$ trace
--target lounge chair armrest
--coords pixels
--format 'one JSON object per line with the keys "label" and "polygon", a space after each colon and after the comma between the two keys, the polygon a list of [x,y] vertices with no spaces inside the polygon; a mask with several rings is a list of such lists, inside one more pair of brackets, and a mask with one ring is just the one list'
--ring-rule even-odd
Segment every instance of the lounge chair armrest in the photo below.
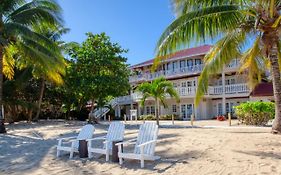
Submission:
{"label": "lounge chair armrest", "polygon": [[132,139],[127,141],[117,143],[114,145],[118,145],[116,146],[121,145],[129,145],[137,143],[136,142],[135,143],[136,139]]}
{"label": "lounge chair armrest", "polygon": [[59,138],[56,140],[63,140],[74,139],[78,138],[75,136],[70,137]]}
{"label": "lounge chair armrest", "polygon": [[107,138],[104,136],[100,137],[92,138],[91,139],[87,139],[87,141],[100,140],[105,140]]}
{"label": "lounge chair armrest", "polygon": [[157,140],[153,140],[146,142],[139,145],[136,146],[138,147],[142,147],[146,145],[151,144],[157,142]]}

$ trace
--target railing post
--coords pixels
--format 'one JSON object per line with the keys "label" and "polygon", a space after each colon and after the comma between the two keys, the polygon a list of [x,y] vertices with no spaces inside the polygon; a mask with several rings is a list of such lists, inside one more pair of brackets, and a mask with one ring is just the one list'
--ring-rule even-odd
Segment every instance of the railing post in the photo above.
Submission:
{"label": "railing post", "polygon": [[174,114],[172,114],[172,125],[174,125]]}
{"label": "railing post", "polygon": [[229,112],[228,114],[229,126],[231,126],[231,114]]}
{"label": "railing post", "polygon": [[126,118],[127,118],[125,113],[124,116],[124,121],[126,124]]}

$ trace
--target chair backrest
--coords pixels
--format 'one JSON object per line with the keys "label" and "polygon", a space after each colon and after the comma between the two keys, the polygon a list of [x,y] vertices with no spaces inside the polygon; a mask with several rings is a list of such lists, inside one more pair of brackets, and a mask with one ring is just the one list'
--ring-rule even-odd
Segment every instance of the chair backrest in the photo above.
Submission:
{"label": "chair backrest", "polygon": [[[95,129],[93,125],[89,124],[88,124],[84,126],[83,126],[80,131],[77,137],[78,140],[84,140],[92,138],[93,134]],[[78,148],[79,144],[79,141],[76,141],[74,147],[77,148]]]}
{"label": "chair backrest", "polygon": [[106,136],[106,140],[109,141],[109,149],[112,149],[112,141],[122,141],[124,137],[125,126],[122,122],[116,121],[118,122],[111,122],[110,127],[109,125],[108,131]]}
{"label": "chair backrest", "polygon": [[[145,122],[145,123],[141,125],[139,131],[136,144],[134,151],[135,154],[140,154],[140,148],[138,147],[137,146],[143,143],[153,140],[157,140],[158,132],[158,127],[156,123],[154,122]],[[153,155],[154,155],[155,151],[155,147],[156,143],[152,143],[144,146],[144,154]]]}

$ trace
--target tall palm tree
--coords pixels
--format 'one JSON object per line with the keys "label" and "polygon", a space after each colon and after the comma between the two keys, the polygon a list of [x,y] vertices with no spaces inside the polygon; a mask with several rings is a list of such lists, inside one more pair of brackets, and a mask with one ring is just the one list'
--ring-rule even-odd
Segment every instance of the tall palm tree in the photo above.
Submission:
{"label": "tall palm tree", "polygon": [[41,25],[33,26],[34,30],[54,42],[55,45],[61,49],[55,50],[58,52],[57,53],[52,52],[53,57],[50,57],[47,61],[46,59],[43,66],[41,62],[38,62],[30,63],[25,60],[23,60],[23,65],[22,63],[21,68],[31,67],[32,69],[32,73],[34,77],[41,80],[40,90],[39,97],[37,105],[37,111],[34,120],[38,120],[41,110],[41,106],[44,93],[45,85],[46,81],[48,82],[52,82],[58,85],[59,85],[63,84],[63,80],[62,76],[65,75],[66,61],[62,54],[62,51],[65,45],[65,44],[61,39],[62,35],[68,32],[70,30],[69,29],[58,26],[52,26],[54,27],[47,26],[44,24],[39,24]]}
{"label": "tall palm tree", "polygon": [[263,72],[267,67],[271,72],[273,85],[275,102],[275,119],[272,128],[272,133],[281,133],[281,87],[280,72],[281,44],[280,40],[281,24],[281,17],[280,13],[281,7],[281,0],[172,0],[177,17],[168,27],[162,35],[158,43],[158,47],[157,51],[159,55],[165,55],[172,52],[185,45],[195,42],[204,42],[207,40],[218,40],[204,59],[205,66],[200,76],[195,101],[197,105],[200,99],[207,90],[209,74],[215,74],[221,72],[224,66],[230,63],[232,59],[239,58],[241,65],[240,71],[244,71],[248,73],[249,82],[252,88],[260,81]]}
{"label": "tall palm tree", "polygon": [[179,101],[179,96],[177,92],[174,88],[172,83],[171,82],[166,80],[163,76],[152,81],[151,83],[147,82],[141,84],[137,87],[137,91],[141,92],[142,94],[141,105],[144,106],[144,104],[147,98],[149,97],[153,97],[155,101],[155,114],[157,121],[157,125],[159,125],[159,101],[166,109],[167,105],[165,101],[166,97],[166,95],[168,95],[175,98],[178,103]]}
{"label": "tall palm tree", "polygon": [[2,0],[0,6],[0,107],[3,103],[3,98],[2,94],[3,90],[3,72],[8,78],[12,78],[13,74],[13,66],[15,65],[16,61],[14,56],[20,56],[25,59],[30,61],[43,63],[50,58],[54,56],[52,53],[56,53],[59,48],[49,39],[33,30],[32,26],[36,24],[45,23],[51,26],[57,24],[61,25],[62,21],[61,14],[61,9],[59,5],[53,0],[34,0],[30,1],[22,0]]}

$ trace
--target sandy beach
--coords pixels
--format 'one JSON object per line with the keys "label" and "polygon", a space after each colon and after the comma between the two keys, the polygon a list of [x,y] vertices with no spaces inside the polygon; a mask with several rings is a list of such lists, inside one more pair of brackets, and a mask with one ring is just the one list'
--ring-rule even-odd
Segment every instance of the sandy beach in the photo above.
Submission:
{"label": "sandy beach", "polygon": [[[146,161],[145,168],[141,169],[138,161],[128,160],[121,166],[118,163],[106,162],[104,156],[95,155],[93,159],[80,159],[77,153],[71,161],[66,153],[59,158],[56,158],[56,152],[57,138],[76,135],[84,122],[56,122],[44,121],[34,124],[19,123],[7,126],[8,134],[0,135],[0,174],[6,174],[17,175],[21,174],[50,175],[86,175],[91,174],[106,175],[113,174],[117,175],[156,174],[175,174],[179,175],[190,174],[196,175],[207,174],[224,174],[228,175],[245,174],[281,174],[281,142],[280,135],[272,135],[269,127],[249,127],[239,126],[234,122],[234,126],[229,129],[227,121],[223,122],[213,121],[195,121],[196,127],[191,127],[189,122],[177,121],[173,127],[170,122],[162,122],[162,126],[159,131],[159,140],[156,147],[156,155],[162,156],[160,160],[154,162]],[[140,122],[138,123],[133,122],[126,124],[125,140],[136,136]],[[109,123],[103,123],[95,125],[96,129],[94,136],[100,136],[105,134]],[[94,143],[98,146],[102,143]],[[124,151],[130,151],[130,147]]]}

